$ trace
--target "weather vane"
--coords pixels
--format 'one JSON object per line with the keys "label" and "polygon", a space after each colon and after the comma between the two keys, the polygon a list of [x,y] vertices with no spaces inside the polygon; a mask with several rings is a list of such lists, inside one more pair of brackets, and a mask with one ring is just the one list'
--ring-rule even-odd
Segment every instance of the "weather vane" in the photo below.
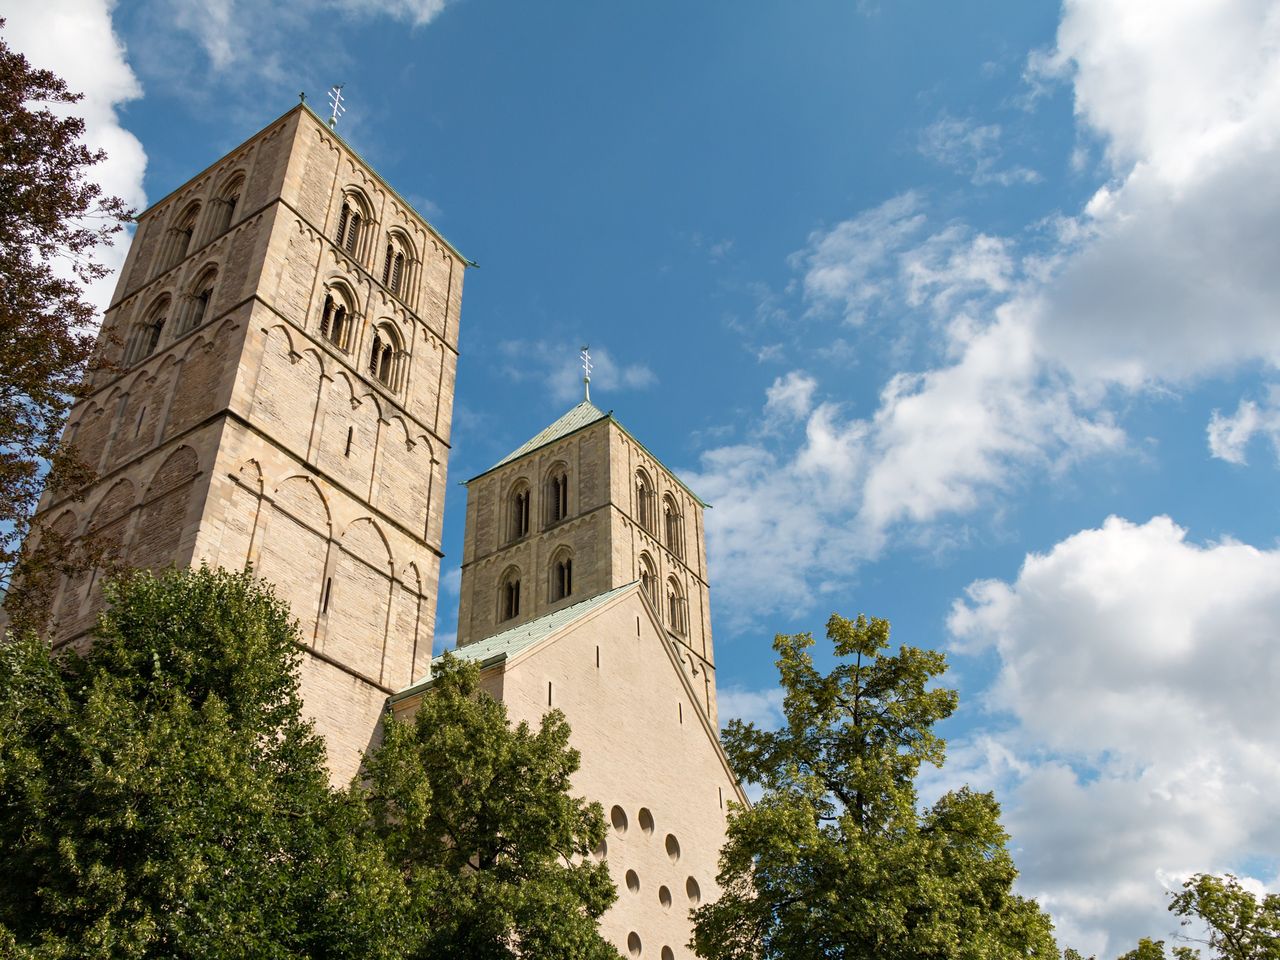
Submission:
{"label": "weather vane", "polygon": [[328,122],[331,129],[336,130],[336,125],[339,117],[346,111],[341,92],[345,84],[339,84],[331,87],[328,94],[328,97],[332,107],[331,115]]}
{"label": "weather vane", "polygon": [[581,348],[580,357],[582,362],[583,370],[584,395],[585,401],[590,402],[590,396],[589,388],[592,365],[589,353],[589,346],[584,344]]}

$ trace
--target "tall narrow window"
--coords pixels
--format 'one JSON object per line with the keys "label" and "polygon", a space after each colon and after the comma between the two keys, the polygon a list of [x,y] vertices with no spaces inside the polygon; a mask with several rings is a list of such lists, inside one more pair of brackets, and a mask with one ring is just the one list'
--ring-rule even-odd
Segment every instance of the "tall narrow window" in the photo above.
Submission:
{"label": "tall narrow window", "polygon": [[572,595],[572,555],[565,551],[557,555],[552,563],[551,574],[551,585],[550,598],[553,603],[566,598]]}
{"label": "tall narrow window", "polygon": [[526,536],[529,532],[530,506],[530,491],[527,483],[521,481],[511,492],[508,503],[509,512],[508,531],[508,540],[513,541]]}
{"label": "tall narrow window", "polygon": [[664,496],[663,508],[666,546],[678,558],[683,558],[683,539],[682,518],[675,502],[671,495]]}
{"label": "tall narrow window", "polygon": [[653,486],[647,474],[642,470],[637,470],[635,478],[636,516],[641,526],[650,533],[655,533],[655,494]]}
{"label": "tall narrow window", "polygon": [[344,199],[335,236],[335,244],[352,256],[356,255],[363,218],[361,212],[356,206],[356,201],[349,196]]}
{"label": "tall narrow window", "polygon": [[394,258],[390,276],[389,287],[394,294],[400,295],[401,291],[401,282],[404,270],[405,262],[405,257],[403,253],[397,251]]}
{"label": "tall narrow window", "polygon": [[389,242],[386,246],[382,279],[383,286],[389,286],[392,272],[393,261],[396,253],[394,244]]}
{"label": "tall narrow window", "polygon": [[397,353],[395,336],[388,327],[379,327],[374,336],[371,348],[368,370],[370,375],[389,388],[395,389],[395,364]]}
{"label": "tall narrow window", "polygon": [[167,267],[172,267],[185,259],[190,251],[200,208],[199,204],[192,204],[180,217],[171,230],[170,241],[170,254],[167,260]]}
{"label": "tall narrow window", "polygon": [[547,508],[546,512],[548,525],[558,523],[569,517],[569,499],[567,471],[563,465],[557,464],[549,473],[546,483]]}
{"label": "tall narrow window", "polygon": [[668,580],[667,589],[667,619],[669,628],[678,634],[683,635],[687,634],[688,630],[687,605],[682,592],[677,582],[673,578]]}
{"label": "tall narrow window", "polygon": [[327,293],[322,306],[320,325],[320,335],[341,349],[345,349],[349,325],[349,314],[345,303],[331,293]]}
{"label": "tall narrow window", "polygon": [[216,269],[210,268],[203,272],[192,286],[178,324],[178,333],[182,334],[203,324],[208,317],[208,310],[217,276]]}
{"label": "tall narrow window", "polygon": [[243,177],[238,175],[223,187],[219,196],[213,203],[212,220],[210,232],[210,238],[219,236],[227,230],[233,222],[236,210],[238,206],[244,182]]}
{"label": "tall narrow window", "polygon": [[657,580],[652,562],[646,553],[640,555],[640,581],[642,590],[655,607],[661,610],[657,593]]}
{"label": "tall narrow window", "polygon": [[516,618],[520,615],[521,588],[519,571],[513,568],[503,575],[499,590],[499,621],[504,621]]}
{"label": "tall narrow window", "polygon": [[166,296],[152,307],[143,320],[133,329],[126,347],[125,358],[126,365],[131,365],[151,355],[157,348],[166,322],[170,302]]}

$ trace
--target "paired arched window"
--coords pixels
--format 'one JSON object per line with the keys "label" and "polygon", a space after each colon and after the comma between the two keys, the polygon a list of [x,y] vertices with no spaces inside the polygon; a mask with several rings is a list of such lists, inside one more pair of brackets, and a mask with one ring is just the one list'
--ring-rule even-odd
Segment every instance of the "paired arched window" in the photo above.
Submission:
{"label": "paired arched window", "polygon": [[645,470],[637,470],[635,476],[636,516],[641,526],[650,533],[655,533],[656,496],[653,484]]}
{"label": "paired arched window", "polygon": [[682,517],[677,504],[672,496],[668,494],[663,499],[663,516],[666,547],[677,557],[683,559],[684,542]]}
{"label": "paired arched window", "polygon": [[572,572],[572,553],[566,548],[562,548],[553,555],[550,572],[551,579],[550,586],[550,599],[552,603],[570,597],[573,591]]}
{"label": "paired arched window", "polygon": [[639,578],[643,592],[657,609],[661,610],[657,590],[657,579],[653,563],[647,554],[642,553],[639,558],[640,574]]}
{"label": "paired arched window", "polygon": [[343,351],[347,349],[352,324],[350,309],[344,297],[335,290],[328,290],[322,305],[319,327],[320,335]]}
{"label": "paired arched window", "polygon": [[353,257],[358,256],[361,236],[368,219],[363,207],[353,194],[344,195],[334,239],[337,246]]}
{"label": "paired arched window", "polygon": [[170,298],[166,295],[150,308],[141,322],[135,326],[126,345],[125,364],[132,365],[151,355],[157,348],[168,316],[170,305]]}
{"label": "paired arched window", "polygon": [[688,634],[688,623],[687,602],[679,585],[674,578],[669,578],[667,582],[667,620],[669,628],[677,634],[684,635]]}
{"label": "paired arched window", "polygon": [[244,187],[244,175],[236,174],[221,190],[218,197],[214,201],[214,206],[212,228],[210,232],[211,237],[219,236],[229,228],[234,219]]}
{"label": "paired arched window", "polygon": [[546,520],[548,524],[554,524],[562,521],[569,516],[569,496],[567,470],[564,464],[560,463],[552,467],[548,474],[545,485],[546,497]]}
{"label": "paired arched window", "polygon": [[165,268],[174,266],[186,258],[190,251],[200,209],[200,203],[192,203],[179,217],[170,231],[170,249]]}
{"label": "paired arched window", "polygon": [[531,492],[527,481],[521,480],[513,488],[508,497],[507,541],[513,541],[528,535],[530,527]]}
{"label": "paired arched window", "polygon": [[397,389],[397,373],[400,354],[398,336],[389,325],[382,325],[376,328],[371,345],[368,368],[368,372],[372,377],[391,390]]}
{"label": "paired arched window", "polygon": [[500,582],[498,599],[499,607],[499,621],[506,621],[520,616],[521,585],[519,568],[512,567],[505,572]]}
{"label": "paired arched window", "polygon": [[194,284],[190,287],[177,332],[181,334],[201,326],[209,317],[209,307],[217,275],[217,267],[209,267],[199,275]]}

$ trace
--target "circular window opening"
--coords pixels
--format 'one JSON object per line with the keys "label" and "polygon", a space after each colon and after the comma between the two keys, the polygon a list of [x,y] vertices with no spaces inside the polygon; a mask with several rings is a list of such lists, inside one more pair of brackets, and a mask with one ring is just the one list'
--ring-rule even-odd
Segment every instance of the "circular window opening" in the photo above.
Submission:
{"label": "circular window opening", "polygon": [[625,812],[621,806],[614,805],[611,810],[610,817],[613,827],[619,836],[625,835],[628,827],[628,821]]}
{"label": "circular window opening", "polygon": [[693,877],[689,877],[686,882],[686,892],[690,903],[697,905],[700,901],[701,897],[700,888],[697,882]]}
{"label": "circular window opening", "polygon": [[668,834],[665,841],[666,851],[670,860],[674,863],[680,859],[680,846],[676,837],[672,834]]}
{"label": "circular window opening", "polygon": [[658,896],[661,906],[665,909],[670,909],[672,902],[672,896],[669,888],[664,885],[659,887]]}
{"label": "circular window opening", "polygon": [[638,817],[638,822],[640,827],[646,836],[652,835],[655,829],[654,819],[650,811],[646,808],[642,808],[639,812]]}
{"label": "circular window opening", "polygon": [[602,860],[606,858],[608,852],[606,840],[602,839],[599,845],[595,848],[594,853],[595,859]]}
{"label": "circular window opening", "polygon": [[669,946],[664,946],[661,951],[661,960],[674,960],[674,954],[672,950]]}
{"label": "circular window opening", "polygon": [[637,873],[633,870],[628,870],[625,875],[625,880],[628,890],[632,893],[638,893],[640,889],[640,882]]}
{"label": "circular window opening", "polygon": [[628,950],[632,957],[640,957],[642,950],[641,938],[635,931],[629,933],[627,940]]}

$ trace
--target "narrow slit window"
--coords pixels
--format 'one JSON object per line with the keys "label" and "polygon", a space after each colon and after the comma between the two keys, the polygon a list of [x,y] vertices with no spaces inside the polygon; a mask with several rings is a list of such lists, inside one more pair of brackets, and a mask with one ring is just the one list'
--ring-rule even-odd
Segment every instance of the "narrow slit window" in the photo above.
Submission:
{"label": "narrow slit window", "polygon": [[354,432],[354,427],[349,425],[348,429],[345,446],[344,456],[349,458],[351,454]]}

